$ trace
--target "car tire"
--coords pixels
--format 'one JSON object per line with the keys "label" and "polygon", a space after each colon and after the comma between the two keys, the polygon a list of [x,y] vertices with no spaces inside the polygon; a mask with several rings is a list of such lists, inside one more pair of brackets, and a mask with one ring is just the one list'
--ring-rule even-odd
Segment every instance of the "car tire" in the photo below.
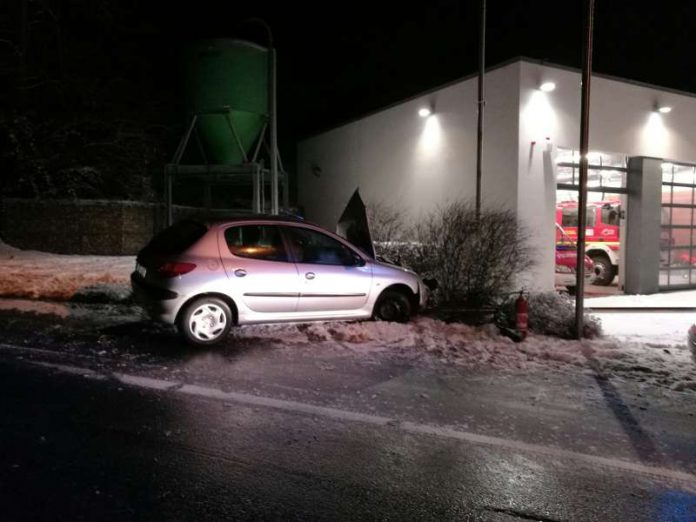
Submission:
{"label": "car tire", "polygon": [[566,286],[567,291],[570,296],[575,296],[577,291],[577,287],[575,286]]}
{"label": "car tire", "polygon": [[201,297],[190,302],[181,313],[177,322],[178,331],[188,343],[194,346],[211,346],[225,339],[233,324],[234,318],[229,305],[219,298],[213,297]]}
{"label": "car tire", "polygon": [[411,303],[406,295],[401,292],[393,290],[386,290],[379,297],[374,307],[373,316],[374,320],[403,323],[407,323],[410,320],[412,311]]}
{"label": "car tire", "polygon": [[616,272],[614,267],[606,255],[593,255],[595,256],[590,256],[593,262],[594,267],[595,277],[591,284],[603,286],[608,286],[613,282]]}

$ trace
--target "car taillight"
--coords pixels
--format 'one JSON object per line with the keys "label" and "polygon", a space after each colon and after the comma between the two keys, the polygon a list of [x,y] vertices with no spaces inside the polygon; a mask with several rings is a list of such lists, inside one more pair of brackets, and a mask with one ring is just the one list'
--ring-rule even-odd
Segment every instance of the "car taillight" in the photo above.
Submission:
{"label": "car taillight", "polygon": [[164,277],[170,278],[180,276],[190,272],[196,268],[196,265],[192,263],[178,262],[167,262],[157,268],[157,273]]}

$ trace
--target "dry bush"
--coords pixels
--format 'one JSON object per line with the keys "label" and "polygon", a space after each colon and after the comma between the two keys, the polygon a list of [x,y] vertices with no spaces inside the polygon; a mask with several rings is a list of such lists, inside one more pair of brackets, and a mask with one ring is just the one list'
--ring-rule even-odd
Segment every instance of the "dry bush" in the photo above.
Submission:
{"label": "dry bush", "polygon": [[403,211],[393,206],[383,202],[377,202],[366,205],[371,235],[374,242],[379,243],[398,242],[403,240],[408,227]]}
{"label": "dry bush", "polygon": [[517,221],[513,212],[505,210],[484,210],[478,219],[472,205],[465,202],[456,202],[440,208],[427,216],[414,226],[408,228],[399,212],[375,212],[373,222],[381,220],[378,226],[379,234],[375,234],[378,255],[413,269],[423,277],[437,279],[438,288],[434,295],[436,304],[480,307],[497,302],[502,294],[511,290],[516,275],[532,266],[532,258],[527,242],[527,235]]}
{"label": "dry bush", "polygon": [[506,210],[483,210],[478,218],[472,205],[464,202],[456,202],[436,210],[416,228],[418,251],[415,261],[423,273],[437,279],[438,285],[437,299],[441,304],[454,304],[478,307],[492,304],[498,300],[503,293],[511,291],[516,276],[533,265],[526,234],[519,224],[513,212]]}

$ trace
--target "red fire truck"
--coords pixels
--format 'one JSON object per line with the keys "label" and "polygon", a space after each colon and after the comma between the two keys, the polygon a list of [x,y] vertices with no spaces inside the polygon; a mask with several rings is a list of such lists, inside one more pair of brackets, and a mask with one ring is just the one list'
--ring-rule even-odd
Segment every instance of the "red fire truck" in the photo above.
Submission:
{"label": "red fire truck", "polygon": [[[609,285],[618,273],[619,249],[619,220],[621,213],[620,200],[609,200],[607,201],[595,202],[587,204],[586,245],[586,253],[591,259],[594,265],[594,271],[595,277],[593,283],[599,285]],[[568,237],[574,242],[577,238],[578,212],[578,203],[573,201],[559,202],[556,207],[556,223],[561,226],[567,237],[560,233],[557,226],[556,239],[557,245],[563,245],[568,241]]]}

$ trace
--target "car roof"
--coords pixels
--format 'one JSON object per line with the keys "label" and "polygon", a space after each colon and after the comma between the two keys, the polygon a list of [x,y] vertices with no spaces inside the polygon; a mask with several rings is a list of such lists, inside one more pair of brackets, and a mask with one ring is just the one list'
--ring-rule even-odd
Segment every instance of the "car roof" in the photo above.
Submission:
{"label": "car roof", "polygon": [[299,223],[317,226],[304,220],[301,216],[291,215],[282,215],[260,214],[244,213],[242,214],[212,215],[194,215],[184,219],[181,221],[194,221],[204,224],[208,227],[216,226],[240,222],[267,221],[286,223]]}
{"label": "car roof", "polygon": [[304,219],[298,216],[292,215],[251,214],[241,214],[239,215],[229,215],[224,217],[218,216],[210,217],[206,219],[202,219],[190,218],[193,220],[202,223],[208,228],[218,227],[236,223],[271,222],[282,224],[293,224],[304,225],[328,232],[339,237],[338,235],[322,226]]}

